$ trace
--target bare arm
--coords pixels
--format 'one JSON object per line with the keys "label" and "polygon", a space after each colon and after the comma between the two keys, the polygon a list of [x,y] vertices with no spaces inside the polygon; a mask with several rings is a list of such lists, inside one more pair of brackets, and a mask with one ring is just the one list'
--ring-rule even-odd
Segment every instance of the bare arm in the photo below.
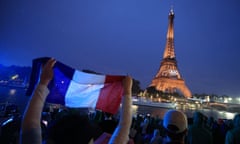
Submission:
{"label": "bare arm", "polygon": [[129,138],[129,132],[131,124],[132,118],[132,107],[131,109],[132,103],[132,81],[131,77],[127,76],[123,81],[124,90],[124,94],[122,102],[122,107],[120,116],[120,120],[118,125],[113,134],[109,142],[109,144],[125,144],[128,142]]}
{"label": "bare arm", "polygon": [[40,140],[41,142],[41,127],[40,123],[42,110],[47,96],[49,92],[49,91],[47,88],[48,83],[50,82],[53,77],[53,69],[52,69],[56,61],[54,59],[50,59],[45,65],[42,70],[42,75],[41,73],[40,81],[35,90],[33,95],[30,99],[30,100],[26,108],[22,123],[22,133],[26,133],[31,132],[34,128],[35,137],[34,135],[35,138]]}

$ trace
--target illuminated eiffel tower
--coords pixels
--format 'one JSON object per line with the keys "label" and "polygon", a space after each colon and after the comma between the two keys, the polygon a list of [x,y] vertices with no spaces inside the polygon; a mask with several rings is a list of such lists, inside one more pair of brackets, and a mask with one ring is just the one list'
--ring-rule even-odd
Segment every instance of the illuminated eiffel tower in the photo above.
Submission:
{"label": "illuminated eiffel tower", "polygon": [[174,24],[173,22],[174,18],[174,14],[173,9],[171,9],[169,15],[169,22],[167,36],[167,40],[165,49],[158,73],[156,75],[153,79],[150,85],[151,86],[156,88],[157,90],[169,93],[180,92],[186,97],[191,97],[191,92],[186,85],[185,82],[181,76],[178,69],[177,65],[177,61],[175,56],[174,43]]}

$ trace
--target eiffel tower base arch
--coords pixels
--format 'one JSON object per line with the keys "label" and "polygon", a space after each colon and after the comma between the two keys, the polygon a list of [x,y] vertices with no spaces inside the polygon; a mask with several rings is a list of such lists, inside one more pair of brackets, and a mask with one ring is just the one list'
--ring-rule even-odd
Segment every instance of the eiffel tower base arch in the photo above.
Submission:
{"label": "eiffel tower base arch", "polygon": [[161,77],[159,78],[155,78],[153,79],[151,85],[149,86],[152,86],[156,88],[156,89],[160,91],[172,93],[177,91],[175,90],[179,90],[184,96],[188,98],[192,97],[191,91],[190,91],[186,85],[184,80],[182,79],[173,79]]}

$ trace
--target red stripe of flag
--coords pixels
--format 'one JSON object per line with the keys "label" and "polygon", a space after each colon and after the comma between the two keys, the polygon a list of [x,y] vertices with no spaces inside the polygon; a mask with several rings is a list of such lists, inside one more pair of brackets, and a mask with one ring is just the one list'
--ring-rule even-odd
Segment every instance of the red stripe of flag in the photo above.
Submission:
{"label": "red stripe of flag", "polygon": [[102,111],[114,114],[117,113],[118,110],[120,105],[123,94],[123,88],[122,81],[124,77],[125,76],[106,76],[106,78],[104,86],[101,90],[96,106],[96,109],[102,110]]}

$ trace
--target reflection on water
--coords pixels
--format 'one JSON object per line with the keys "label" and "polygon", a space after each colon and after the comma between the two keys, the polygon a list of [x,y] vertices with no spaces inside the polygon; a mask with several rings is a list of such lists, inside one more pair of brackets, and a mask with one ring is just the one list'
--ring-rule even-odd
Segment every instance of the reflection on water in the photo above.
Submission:
{"label": "reflection on water", "polygon": [[[0,86],[0,103],[3,103],[7,101],[10,103],[18,104],[20,112],[23,112],[25,108],[28,101],[29,97],[25,95],[26,91],[26,89],[20,88],[8,87],[4,87]],[[164,114],[168,109],[164,108],[151,107],[145,106],[137,106],[133,105],[132,107],[134,116],[135,115],[138,114],[150,114],[153,116],[158,116],[159,118],[163,118]],[[225,119],[233,119],[235,113],[232,113],[224,111],[219,111],[212,109],[200,109],[202,110],[197,110],[203,112],[207,117],[211,116],[216,119],[220,119],[218,118]],[[192,116],[195,111],[196,110],[186,109],[185,110],[181,110],[189,117],[193,117]]]}

